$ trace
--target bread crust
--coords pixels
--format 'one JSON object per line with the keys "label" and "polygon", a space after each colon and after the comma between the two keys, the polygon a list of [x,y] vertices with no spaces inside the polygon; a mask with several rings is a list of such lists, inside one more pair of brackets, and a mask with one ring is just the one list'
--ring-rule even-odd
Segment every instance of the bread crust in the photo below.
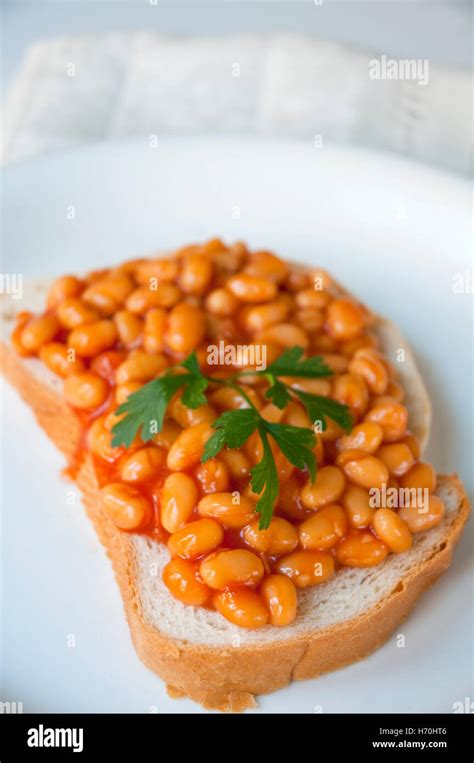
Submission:
{"label": "bread crust", "polygon": [[[449,532],[435,552],[411,571],[392,593],[362,615],[341,624],[305,634],[278,642],[240,647],[207,647],[178,641],[164,635],[145,619],[137,585],[138,577],[137,563],[130,536],[116,528],[100,510],[99,487],[91,456],[86,454],[77,474],[77,483],[82,492],[85,508],[112,563],[121,592],[134,646],[142,662],[166,682],[170,697],[186,696],[211,709],[238,712],[255,706],[255,695],[268,693],[286,686],[290,681],[312,678],[362,659],[383,644],[397,626],[408,614],[418,598],[450,565],[454,546],[458,540],[469,514],[470,506],[462,484],[456,475],[440,478],[440,482],[448,482],[456,492],[459,500],[459,510]],[[0,344],[0,361],[5,375],[32,408],[40,424],[57,446],[69,459],[75,455],[80,439],[81,424],[72,410],[51,390],[32,376],[26,364],[6,344]]]}

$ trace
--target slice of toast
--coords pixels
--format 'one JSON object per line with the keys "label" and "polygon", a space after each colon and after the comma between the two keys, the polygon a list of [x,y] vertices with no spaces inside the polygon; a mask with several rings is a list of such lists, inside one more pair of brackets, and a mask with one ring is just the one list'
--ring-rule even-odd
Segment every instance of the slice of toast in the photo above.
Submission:
{"label": "slice of toast", "polygon": [[[283,630],[268,625],[257,631],[241,629],[222,618],[217,612],[185,605],[171,596],[161,579],[161,572],[169,557],[168,550],[145,536],[120,532],[100,510],[99,487],[92,459],[86,455],[77,476],[86,510],[112,562],[122,595],[134,645],[141,660],[165,681],[172,696],[187,696],[210,708],[239,711],[255,705],[254,695],[274,691],[295,680],[313,677],[363,658],[383,643],[409,612],[419,596],[450,564],[453,550],[469,514],[469,503],[458,476],[440,477],[437,492],[445,503],[446,513],[442,523],[431,531],[415,535],[411,551],[398,555],[391,554],[379,567],[361,569],[345,568],[326,583],[298,592],[299,602],[297,619]],[[81,433],[80,423],[62,398],[62,382],[35,358],[19,358],[8,340],[17,309],[41,310],[48,284],[36,282],[27,286],[21,305],[13,300],[3,299],[4,335],[0,348],[0,359],[3,372],[32,408],[40,424],[68,459],[74,457]],[[428,439],[430,418],[429,400],[409,349],[397,330],[390,323],[380,320],[376,326],[383,350],[389,358],[403,348],[406,360],[397,366],[407,397],[411,428],[424,445]]]}

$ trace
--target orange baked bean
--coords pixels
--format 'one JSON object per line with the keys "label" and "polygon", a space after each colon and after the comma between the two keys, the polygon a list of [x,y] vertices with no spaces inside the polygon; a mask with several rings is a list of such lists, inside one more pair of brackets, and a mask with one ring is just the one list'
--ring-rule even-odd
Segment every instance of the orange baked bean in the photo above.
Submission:
{"label": "orange baked bean", "polygon": [[200,460],[204,450],[205,444],[212,435],[214,431],[207,422],[203,422],[194,425],[182,431],[172,444],[168,452],[167,463],[168,468],[173,471],[179,471],[191,468],[197,464]]}
{"label": "orange baked bean", "polygon": [[415,533],[429,530],[439,525],[444,517],[445,509],[443,501],[437,495],[430,495],[428,499],[427,503],[423,502],[419,505],[411,506],[405,506],[399,509],[398,516],[405,522],[412,533]]}
{"label": "orange baked bean", "polygon": [[250,524],[246,526],[242,529],[242,537],[246,543],[258,552],[272,555],[279,555],[293,551],[296,547],[298,543],[298,534],[296,529],[291,523],[284,519],[279,517],[273,517],[267,530],[259,530],[259,520],[255,520]]}
{"label": "orange baked bean", "polygon": [[243,272],[250,275],[280,283],[284,281],[288,273],[288,265],[283,261],[271,252],[262,250],[263,251],[257,251],[250,255],[248,263],[244,268]]}
{"label": "orange baked bean", "polygon": [[224,492],[207,495],[200,500],[198,506],[198,513],[202,516],[208,517],[219,520],[223,525],[232,528],[240,528],[246,525],[254,519],[255,515],[255,502],[251,499],[238,493]]}
{"label": "orange baked bean", "polygon": [[193,606],[202,606],[207,603],[211,595],[211,591],[202,581],[199,576],[198,569],[198,565],[190,561],[176,557],[169,562],[163,569],[163,581],[174,597],[185,604]]}
{"label": "orange baked bean", "polygon": [[370,397],[366,383],[363,377],[357,374],[347,373],[336,377],[333,387],[333,398],[340,403],[346,405],[350,408],[352,415],[357,419],[364,415],[368,408]]}
{"label": "orange baked bean", "polygon": [[389,476],[388,470],[384,463],[374,456],[368,456],[364,455],[364,457],[348,461],[343,467],[344,473],[349,480],[359,486],[367,489],[374,488],[381,488],[384,483],[387,483]]}
{"label": "orange baked bean", "polygon": [[99,319],[99,314],[96,310],[85,305],[81,298],[72,297],[66,299],[59,304],[56,311],[57,316],[60,323],[66,329],[71,330],[83,325],[95,322]]}
{"label": "orange baked bean", "polygon": [[133,288],[133,281],[125,274],[116,273],[115,275],[109,275],[102,279],[95,281],[92,285],[88,286],[82,294],[81,298],[87,305],[96,309],[101,315],[110,316],[118,310],[123,304]]}
{"label": "orange baked bean", "polygon": [[325,582],[334,572],[334,557],[329,553],[318,551],[314,551],[304,550],[302,551],[295,551],[278,559],[274,567],[278,573],[288,576],[297,588],[304,588],[316,585]]}
{"label": "orange baked bean", "polygon": [[178,424],[170,419],[165,419],[161,432],[157,433],[153,438],[153,442],[157,445],[166,449],[169,450],[171,446],[178,436],[182,431],[182,428]]}
{"label": "orange baked bean", "polygon": [[94,372],[88,371],[77,373],[73,373],[66,378],[64,384],[64,395],[67,403],[73,407],[84,410],[91,410],[99,407],[107,399],[109,392],[109,386],[103,378]]}
{"label": "orange baked bean", "polygon": [[20,340],[23,347],[30,352],[37,352],[43,345],[52,341],[58,332],[60,328],[58,320],[53,314],[31,319],[27,322],[21,333]]}
{"label": "orange baked bean", "polygon": [[358,529],[368,527],[370,524],[374,513],[374,509],[371,505],[369,492],[363,488],[356,485],[349,484],[346,489],[342,497],[341,501],[344,507],[350,525],[354,528]]}
{"label": "orange baked bean", "polygon": [[213,595],[213,602],[216,609],[227,620],[238,626],[250,629],[257,629],[267,624],[270,618],[269,614],[259,594],[253,590],[243,588],[235,590],[221,591]]}
{"label": "orange baked bean", "polygon": [[203,311],[193,305],[182,302],[174,307],[169,314],[168,319],[168,326],[165,335],[165,345],[173,352],[179,354],[188,354],[198,346],[204,338],[205,332],[205,317]]}
{"label": "orange baked bean", "polygon": [[141,343],[143,331],[143,321],[137,316],[127,310],[120,310],[114,315],[114,320],[117,330],[119,339],[122,345],[128,349],[132,349],[138,347]]}
{"label": "orange baked bean", "polygon": [[84,370],[84,363],[80,358],[76,358],[74,350],[59,342],[50,342],[42,346],[39,351],[39,356],[43,363],[52,371],[56,374],[64,378],[71,373],[75,373]]}
{"label": "orange baked bean", "polygon": [[152,283],[159,282],[172,282],[177,278],[179,271],[179,264],[177,260],[173,258],[162,258],[164,259],[146,260],[138,263],[134,269],[134,273],[137,283],[148,286]]}
{"label": "orange baked bean", "polygon": [[151,446],[142,448],[129,455],[124,461],[121,466],[120,476],[123,481],[129,483],[138,483],[147,481],[154,477],[164,464],[165,460],[165,452],[160,448]]}
{"label": "orange baked bean", "polygon": [[373,422],[365,422],[354,427],[349,435],[344,436],[337,441],[338,450],[343,451],[351,449],[355,449],[362,450],[370,454],[375,453],[381,444],[383,436],[383,431],[379,425]]}
{"label": "orange baked bean", "polygon": [[160,516],[162,525],[168,532],[173,533],[182,527],[190,518],[198,501],[198,491],[194,480],[188,474],[177,472],[170,475],[166,478],[161,491],[160,498],[160,503],[161,511]]}
{"label": "orange baked bean", "polygon": [[239,303],[236,297],[230,292],[224,288],[217,288],[209,293],[206,299],[205,305],[207,310],[214,315],[222,317],[229,317],[235,314],[239,306]]}
{"label": "orange baked bean", "polygon": [[309,288],[298,291],[295,298],[297,307],[304,310],[311,309],[322,310],[327,307],[327,306],[330,301],[329,293],[319,290]]}
{"label": "orange baked bean", "polygon": [[385,395],[389,381],[387,370],[384,364],[376,352],[370,348],[363,348],[356,351],[349,364],[349,372],[362,376],[366,382],[372,394],[377,395]]}
{"label": "orange baked bean", "polygon": [[161,308],[152,308],[146,313],[144,325],[143,340],[143,346],[145,351],[150,354],[154,354],[161,353],[164,347],[164,338],[167,321],[167,314],[165,310]]}
{"label": "orange baked bean", "polygon": [[149,286],[141,286],[134,290],[128,297],[125,303],[127,310],[133,313],[141,314],[145,313],[148,309],[157,307],[164,308],[169,308],[176,304],[181,298],[181,291],[173,284],[164,282],[155,284],[153,283]]}
{"label": "orange baked bean", "polygon": [[264,576],[264,566],[262,560],[255,554],[244,549],[233,549],[213,552],[200,563],[200,574],[206,585],[214,589],[222,589],[237,585],[256,586]]}
{"label": "orange baked bean", "polygon": [[130,531],[140,529],[145,527],[150,523],[152,512],[150,504],[140,491],[133,487],[120,483],[111,483],[102,488],[101,493],[102,506],[105,514],[115,525],[121,529]]}
{"label": "orange baked bean", "polygon": [[338,562],[344,566],[359,567],[369,567],[378,565],[384,560],[389,551],[387,545],[377,538],[370,532],[364,532],[362,531],[356,534],[347,536],[336,548],[336,557]]}
{"label": "orange baked bean", "polygon": [[186,256],[183,260],[180,274],[178,279],[178,283],[182,291],[187,294],[197,295],[202,296],[205,292],[213,275],[213,266],[212,261],[208,256],[198,253],[194,253]]}
{"label": "orange baked bean", "polygon": [[207,518],[203,518],[187,524],[183,527],[172,534],[168,541],[168,548],[172,556],[179,556],[183,558],[197,558],[212,551],[222,543],[224,536],[224,532],[221,525],[217,521]]}
{"label": "orange baked bean", "polygon": [[407,473],[415,465],[415,460],[409,446],[405,443],[395,443],[381,446],[375,455],[385,464],[391,476],[399,477]]}
{"label": "orange baked bean", "polygon": [[113,321],[109,320],[103,320],[80,326],[72,330],[68,338],[68,343],[70,347],[74,349],[79,356],[84,357],[92,357],[110,348],[117,342],[118,334],[116,327]]}
{"label": "orange baked bean", "polygon": [[400,553],[409,549],[412,544],[412,536],[405,521],[396,512],[386,508],[382,508],[375,511],[372,520],[372,527],[377,535],[388,547],[393,553]]}
{"label": "orange baked bean", "polygon": [[110,463],[114,463],[123,452],[123,448],[118,448],[112,447],[111,440],[111,433],[105,422],[106,417],[102,416],[94,420],[87,434],[87,446],[94,455]]}
{"label": "orange baked bean", "polygon": [[365,418],[368,421],[372,421],[378,423],[381,427],[384,433],[383,442],[393,442],[402,438],[406,432],[408,419],[408,413],[406,408],[401,404],[388,398],[383,398],[375,403],[375,405],[370,409]]}
{"label": "orange baked bean", "polygon": [[427,489],[431,492],[434,492],[436,488],[436,472],[431,464],[424,462],[418,462],[406,473],[400,477],[400,486],[404,488],[416,488]]}
{"label": "orange baked bean", "polygon": [[305,507],[309,509],[317,509],[325,505],[337,501],[343,494],[346,482],[343,472],[335,466],[330,465],[319,469],[317,475],[315,483],[308,482],[301,492],[301,499]]}
{"label": "orange baked bean", "polygon": [[227,280],[226,287],[230,292],[242,302],[251,303],[267,302],[271,300],[276,296],[277,290],[276,286],[274,282],[261,277],[249,275],[248,273],[241,273]]}
{"label": "orange baked bean", "polygon": [[362,332],[365,326],[365,314],[361,307],[348,299],[335,299],[328,305],[327,312],[327,329],[330,336],[340,341],[353,339],[359,336]]}
{"label": "orange baked bean", "polygon": [[347,520],[343,509],[337,504],[331,504],[320,509],[317,513],[300,524],[298,531],[301,546],[305,549],[312,550],[324,550],[329,549],[335,546],[347,532]]}
{"label": "orange baked bean", "polygon": [[117,405],[121,405],[126,401],[128,397],[142,387],[143,383],[136,381],[131,381],[125,383],[121,385],[117,385],[115,392],[115,398]]}
{"label": "orange baked bean", "polygon": [[72,275],[65,275],[55,280],[48,292],[47,301],[48,308],[54,308],[62,301],[70,297],[76,297],[80,295],[84,287],[84,282]]}
{"label": "orange baked bean", "polygon": [[120,364],[116,371],[115,378],[118,385],[126,384],[133,381],[144,382],[150,381],[154,378],[167,367],[167,361],[165,355],[150,355],[140,350],[136,350],[133,354],[130,354],[126,360]]}
{"label": "orange baked bean", "polygon": [[229,472],[226,464],[217,458],[213,458],[204,463],[200,463],[195,469],[195,476],[201,486],[202,491],[207,494],[221,493],[227,491],[230,483]]}
{"label": "orange baked bean", "polygon": [[226,466],[231,477],[236,480],[241,480],[247,478],[251,467],[251,463],[245,453],[237,449],[225,449],[219,453],[220,460],[223,461]]}
{"label": "orange baked bean", "polygon": [[256,338],[257,343],[273,343],[281,347],[289,347],[298,346],[303,348],[307,348],[309,344],[309,340],[307,334],[302,328],[291,323],[277,323],[268,327],[258,334]]}
{"label": "orange baked bean", "polygon": [[281,627],[288,625],[295,620],[297,608],[297,596],[296,589],[290,578],[285,575],[278,575],[272,574],[265,577],[260,587],[260,593],[265,602],[270,614],[270,624]]}
{"label": "orange baked bean", "polygon": [[282,321],[287,317],[290,305],[284,300],[280,299],[260,305],[244,308],[240,315],[240,322],[244,329],[250,332],[260,331],[260,332],[274,324]]}
{"label": "orange baked bean", "polygon": [[211,405],[205,404],[196,408],[192,409],[184,405],[180,397],[176,397],[171,403],[168,410],[170,414],[180,426],[184,428],[192,426],[199,423],[206,422],[211,423],[217,417],[217,413]]}
{"label": "orange baked bean", "polygon": [[321,330],[324,324],[324,315],[322,311],[311,309],[303,309],[305,310],[300,310],[295,313],[294,317],[297,323],[308,333],[315,333]]}

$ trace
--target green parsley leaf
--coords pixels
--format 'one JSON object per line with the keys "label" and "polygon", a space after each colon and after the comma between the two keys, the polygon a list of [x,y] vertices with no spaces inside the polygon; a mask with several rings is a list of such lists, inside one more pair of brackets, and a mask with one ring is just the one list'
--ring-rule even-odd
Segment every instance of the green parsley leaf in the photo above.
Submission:
{"label": "green parsley leaf", "polygon": [[256,511],[260,513],[259,526],[260,531],[269,527],[273,513],[274,505],[279,493],[279,485],[278,474],[274,458],[265,429],[262,423],[258,426],[263,448],[263,453],[261,461],[256,464],[250,471],[252,490],[256,493],[261,494],[256,505]]}
{"label": "green parsley leaf", "polygon": [[272,383],[266,392],[265,397],[271,400],[279,409],[283,409],[287,406],[291,399],[291,397],[286,385],[273,377],[271,377]]}
{"label": "green parsley leaf", "polygon": [[165,375],[150,382],[129,396],[125,402],[116,409],[117,414],[127,414],[112,429],[112,446],[117,447],[121,446],[130,447],[138,432],[141,431],[141,438],[145,443],[152,439],[154,435],[162,429],[165,412],[169,402],[178,389],[182,387],[186,382],[187,375]]}
{"label": "green parsley leaf", "polygon": [[274,439],[285,456],[293,465],[302,470],[306,467],[310,473],[312,481],[315,482],[317,466],[315,456],[312,450],[316,443],[315,434],[311,429],[276,423],[265,422],[265,429]]}
{"label": "green parsley leaf", "polygon": [[329,376],[333,375],[333,371],[326,365],[320,356],[316,356],[300,360],[304,352],[303,348],[299,347],[293,347],[286,350],[263,371],[257,372],[260,374],[270,374],[274,376],[284,376],[308,378],[316,378]]}
{"label": "green parsley leaf", "polygon": [[198,360],[195,352],[193,352],[180,364],[191,373],[186,376],[186,380],[185,387],[182,396],[182,401],[184,405],[192,409],[195,409],[207,403],[207,399],[204,392],[208,386],[209,382],[201,372]]}
{"label": "green parsley leaf", "polygon": [[226,444],[230,448],[240,448],[257,427],[260,421],[260,417],[257,411],[253,408],[246,409],[238,409],[224,412],[219,418],[214,421],[212,426],[217,430],[206,443],[203,455],[201,459],[203,463],[217,455]]}
{"label": "green parsley leaf", "polygon": [[327,418],[331,419],[339,425],[344,430],[349,432],[353,425],[352,416],[348,407],[337,402],[327,397],[310,394],[296,389],[291,390],[297,395],[305,407],[312,423],[321,421],[323,432],[327,427]]}

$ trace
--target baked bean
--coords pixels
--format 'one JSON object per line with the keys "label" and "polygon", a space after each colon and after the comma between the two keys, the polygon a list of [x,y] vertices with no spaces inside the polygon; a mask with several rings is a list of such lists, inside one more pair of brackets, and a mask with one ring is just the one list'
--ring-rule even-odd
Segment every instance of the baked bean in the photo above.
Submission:
{"label": "baked bean", "polygon": [[235,314],[239,305],[237,298],[230,292],[224,288],[217,288],[210,292],[206,298],[205,305],[207,310],[214,315],[222,317],[229,317]]}
{"label": "baked bean", "polygon": [[347,532],[347,520],[343,509],[337,504],[331,504],[322,508],[313,516],[301,523],[298,529],[300,544],[304,549],[313,550],[324,550],[329,549],[335,546]]}
{"label": "baked bean", "polygon": [[213,602],[216,609],[224,618],[238,626],[250,629],[257,629],[267,624],[270,618],[269,614],[259,594],[249,589],[243,588],[229,591],[220,591],[213,596]]}
{"label": "baked bean", "polygon": [[164,336],[166,328],[167,318],[167,314],[165,310],[160,308],[152,308],[146,313],[144,325],[143,340],[143,346],[145,351],[150,354],[157,354],[163,351],[164,345]]}
{"label": "baked bean", "polygon": [[192,409],[184,405],[180,397],[176,397],[171,403],[168,409],[169,414],[174,418],[177,423],[184,428],[200,423],[205,422],[212,423],[217,417],[217,413],[211,405],[205,404],[196,408]]}
{"label": "baked bean", "polygon": [[415,460],[409,446],[405,443],[396,443],[381,446],[375,455],[385,464],[391,476],[399,477],[407,473],[413,467]]}
{"label": "baked bean", "polygon": [[123,304],[130,293],[133,289],[133,282],[130,277],[123,273],[121,274],[117,273],[114,275],[109,275],[102,279],[96,281],[85,289],[81,296],[82,300],[89,306],[98,310],[101,315],[110,316],[118,310]]}
{"label": "baked bean", "polygon": [[305,507],[309,509],[317,509],[327,504],[332,503],[338,500],[344,491],[346,481],[343,472],[338,468],[334,466],[326,466],[318,470],[316,481],[312,484],[310,480],[301,491],[301,499]]}
{"label": "baked bean", "polygon": [[387,483],[389,476],[388,470],[384,463],[374,456],[368,456],[364,455],[364,457],[349,461],[343,465],[344,473],[349,480],[359,486],[367,489],[374,488],[381,488],[384,483]]}
{"label": "baked bean", "polygon": [[279,284],[283,282],[287,276],[288,272],[288,265],[283,261],[272,253],[268,251],[257,251],[250,255],[248,263],[242,271],[247,274],[272,281]]}
{"label": "baked bean", "polygon": [[168,319],[168,326],[165,335],[165,345],[173,352],[179,354],[188,354],[200,344],[205,335],[205,317],[202,310],[190,304],[182,302],[174,307],[169,314]]}
{"label": "baked bean", "polygon": [[144,386],[143,383],[136,381],[131,381],[117,386],[115,392],[115,399],[118,406],[124,403],[130,395],[137,391]]}
{"label": "baked bean", "polygon": [[173,258],[164,258],[162,259],[146,260],[137,264],[134,270],[135,280],[141,285],[148,286],[152,283],[159,282],[172,282],[177,278],[179,271],[179,264],[177,260]]}
{"label": "baked bean", "polygon": [[101,416],[93,421],[87,433],[87,447],[94,455],[110,463],[114,463],[123,453],[123,448],[118,448],[112,447],[111,440],[111,433],[105,422],[106,417]]}
{"label": "baked bean", "polygon": [[139,314],[143,314],[151,308],[169,308],[176,304],[181,298],[181,292],[174,284],[164,282],[155,284],[153,283],[149,286],[141,286],[134,290],[128,297],[125,303],[127,310],[133,313]]}
{"label": "baked bean", "polygon": [[296,547],[298,543],[298,534],[295,527],[289,522],[282,518],[274,516],[271,520],[268,529],[263,530],[259,530],[259,520],[255,520],[250,524],[246,526],[242,529],[242,537],[246,543],[258,552],[270,555],[279,555],[293,551]]}
{"label": "baked bean", "polygon": [[204,496],[199,502],[198,507],[198,512],[201,516],[208,517],[219,520],[224,526],[232,528],[240,528],[246,525],[255,518],[255,502],[251,499],[236,492],[222,492]]}
{"label": "baked bean", "polygon": [[300,310],[295,313],[294,317],[299,326],[309,333],[316,333],[320,331],[324,324],[324,316],[321,310],[310,309],[303,310]]}
{"label": "baked bean", "polygon": [[376,453],[382,441],[383,435],[383,431],[381,427],[374,422],[365,422],[354,427],[349,435],[344,436],[337,441],[337,446],[338,450],[343,451],[354,449],[362,450],[370,454]]}
{"label": "baked bean", "polygon": [[242,302],[251,303],[268,302],[276,297],[277,289],[274,282],[261,277],[249,275],[248,273],[240,273],[227,280],[226,287],[230,292]]}
{"label": "baked bean", "polygon": [[388,373],[385,366],[375,350],[368,348],[364,348],[356,351],[349,364],[349,372],[362,376],[366,382],[372,394],[377,395],[385,395],[389,381]]}
{"label": "baked bean", "polygon": [[337,423],[331,419],[327,418],[326,423],[326,427],[323,431],[319,431],[318,436],[324,443],[328,442],[331,443],[336,441],[343,435],[343,431]]}
{"label": "baked bean", "polygon": [[164,370],[167,366],[167,358],[163,355],[150,355],[138,349],[132,354],[117,368],[115,376],[117,385],[122,385],[133,381],[144,382],[152,380]]}
{"label": "baked bean", "polygon": [[168,548],[172,556],[179,556],[183,558],[195,558],[211,552],[221,544],[224,537],[224,532],[221,525],[215,520],[204,518],[187,524],[183,527],[172,534],[168,541]]}
{"label": "baked bean", "polygon": [[329,553],[318,551],[302,550],[304,551],[295,551],[278,559],[275,564],[274,569],[279,573],[288,576],[297,588],[304,588],[316,585],[325,582],[334,572],[334,557]]}
{"label": "baked bean", "polygon": [[309,287],[311,281],[311,277],[309,273],[303,271],[291,270],[288,275],[285,281],[285,287],[291,292],[295,293],[303,290]]}
{"label": "baked bean", "polygon": [[283,423],[304,428],[311,428],[312,424],[306,411],[302,405],[296,402],[290,402],[284,410],[282,419]]}
{"label": "baked bean", "polygon": [[424,462],[418,462],[406,473],[400,477],[400,485],[404,488],[414,488],[427,489],[431,492],[434,492],[436,488],[436,472],[431,464]]}
{"label": "baked bean", "polygon": [[84,410],[90,410],[99,407],[106,399],[109,393],[109,386],[103,378],[94,372],[88,371],[84,371],[79,373],[74,373],[68,376],[64,382],[64,395],[67,403],[72,407]]}
{"label": "baked bean", "polygon": [[323,291],[310,288],[307,289],[304,289],[298,292],[295,297],[296,304],[299,308],[304,310],[309,309],[324,310],[330,301],[330,297],[328,293]]}
{"label": "baked bean", "polygon": [[224,492],[228,489],[230,480],[229,477],[229,472],[226,464],[217,458],[213,458],[204,463],[200,463],[195,469],[194,474],[201,486],[202,491],[207,494],[211,494]]}
{"label": "baked bean", "polygon": [[155,444],[168,450],[181,432],[182,432],[182,428],[175,422],[167,418],[164,422],[161,432],[154,435],[153,440]]}
{"label": "baked bean", "polygon": [[172,444],[168,452],[167,463],[168,468],[172,471],[179,471],[191,468],[197,464],[200,460],[204,450],[205,444],[214,432],[210,425],[206,422],[202,422],[183,430]]}
{"label": "baked bean", "polygon": [[437,495],[430,495],[427,502],[422,505],[409,506],[405,506],[399,509],[398,514],[399,518],[405,522],[412,533],[420,532],[432,529],[440,524],[443,518],[445,511],[445,507],[443,502]]}
{"label": "baked bean", "polygon": [[357,419],[364,415],[368,408],[370,399],[369,392],[364,378],[357,374],[350,373],[337,376],[334,381],[332,397],[340,403],[348,406],[353,416]]}
{"label": "baked bean", "polygon": [[327,379],[308,379],[293,377],[281,377],[282,381],[290,385],[294,388],[311,394],[322,396],[329,396],[331,389],[331,382]]}
{"label": "baked bean", "polygon": [[415,460],[419,460],[421,453],[420,446],[416,437],[412,433],[408,432],[401,441],[407,444],[411,451]]}
{"label": "baked bean", "polygon": [[366,457],[368,455],[365,451],[358,449],[348,449],[340,452],[335,456],[334,464],[343,470],[345,465],[352,461],[355,461]]}
{"label": "baked bean", "polygon": [[284,483],[280,487],[279,495],[277,501],[276,510],[292,521],[301,521],[307,516],[309,512],[303,505],[300,498],[300,481],[295,473]]}
{"label": "baked bean", "polygon": [[291,323],[280,323],[269,326],[257,335],[256,340],[259,343],[273,343],[281,347],[289,347],[298,346],[306,349],[309,344],[309,340],[307,334],[302,328]]}
{"label": "baked bean", "polygon": [[178,282],[179,286],[184,293],[201,296],[205,293],[213,274],[213,266],[212,261],[208,256],[198,253],[188,254],[183,260],[180,274],[178,278]]}
{"label": "baked bean", "polygon": [[146,527],[149,523],[152,515],[152,511],[150,503],[140,491],[135,488],[125,484],[119,483],[111,483],[102,488],[101,493],[102,506],[105,514],[119,529],[131,531]]}
{"label": "baked bean", "polygon": [[349,340],[358,337],[364,329],[365,325],[365,314],[361,307],[348,299],[334,299],[328,306],[327,311],[327,330],[330,336],[339,341]]}
{"label": "baked bean", "polygon": [[371,348],[376,349],[378,345],[377,339],[373,335],[365,334],[364,335],[342,342],[339,347],[341,353],[349,358],[351,358],[357,350],[364,348]]}
{"label": "baked bean", "polygon": [[237,585],[256,586],[264,576],[264,566],[262,560],[255,554],[244,549],[219,550],[211,554],[202,561],[199,568],[202,579],[210,588],[221,589]]}
{"label": "baked bean", "polygon": [[245,308],[240,314],[239,321],[245,330],[251,332],[259,331],[260,332],[274,324],[279,323],[287,317],[289,310],[289,304],[284,300],[281,299],[259,305]]}
{"label": "baked bean", "polygon": [[393,553],[400,553],[409,549],[412,544],[412,536],[406,522],[394,511],[386,508],[382,508],[375,511],[372,520],[372,527],[377,535],[388,547]]}
{"label": "baked bean", "polygon": [[65,275],[55,280],[49,290],[47,298],[47,305],[49,309],[54,308],[62,301],[70,297],[78,297],[81,293],[84,287],[84,282],[72,275]]}
{"label": "baked bean", "polygon": [[50,314],[29,320],[21,332],[20,340],[23,347],[30,352],[37,352],[43,345],[52,341],[60,328],[58,320],[55,315]]}
{"label": "baked bean", "polygon": [[71,373],[75,373],[84,370],[84,363],[80,358],[76,358],[74,350],[59,342],[50,342],[42,346],[39,351],[39,356],[43,363],[52,371],[59,376],[64,378]]}
{"label": "baked bean", "polygon": [[324,363],[330,368],[332,372],[337,374],[344,373],[348,368],[349,361],[345,356],[338,353],[321,353],[321,357]]}
{"label": "baked bean", "polygon": [[219,457],[225,464],[232,478],[236,480],[241,480],[248,477],[251,466],[249,459],[245,453],[237,449],[225,449],[220,452]]}
{"label": "baked bean", "polygon": [[117,342],[118,334],[116,327],[113,321],[107,319],[80,326],[72,330],[68,338],[68,343],[70,347],[74,349],[79,356],[84,357],[92,357],[110,348]]}
{"label": "baked bean", "polygon": [[202,606],[208,602],[212,591],[201,581],[198,571],[198,565],[188,560],[177,557],[173,559],[164,567],[162,575],[163,581],[174,597],[185,604],[193,606]]}
{"label": "baked bean", "polygon": [[363,488],[356,485],[349,484],[346,488],[341,500],[345,510],[350,525],[358,529],[368,527],[370,524],[374,513],[374,509],[370,504],[370,496],[368,491]]}
{"label": "baked bean", "polygon": [[83,301],[79,298],[72,297],[64,300],[58,305],[56,313],[60,324],[66,329],[71,330],[87,324],[93,323],[99,319],[99,315],[98,311],[85,305]]}
{"label": "baked bean", "polygon": [[138,483],[147,481],[155,477],[158,471],[163,467],[165,460],[165,451],[159,448],[151,446],[142,448],[129,455],[122,464],[120,474],[121,480],[128,483]]}
{"label": "baked bean", "polygon": [[319,355],[323,353],[326,354],[335,353],[339,349],[339,345],[337,341],[331,337],[326,334],[321,333],[316,335],[312,337],[312,345],[313,354]]}
{"label": "baked bean", "polygon": [[136,315],[126,310],[119,310],[114,316],[114,320],[117,330],[119,339],[122,345],[128,349],[133,349],[140,345],[142,339],[143,329],[143,321]]}
{"label": "baked bean", "polygon": [[260,587],[260,593],[265,602],[270,614],[270,623],[275,626],[284,626],[288,625],[295,620],[297,608],[297,596],[296,589],[290,578],[285,575],[277,575],[273,574],[265,577]]}
{"label": "baked bean", "polygon": [[[214,406],[219,410],[228,410],[240,408],[248,408],[249,404],[238,391],[229,387],[221,386],[208,397]],[[257,392],[249,386],[244,390],[253,404],[260,410],[262,404]]]}
{"label": "baked bean", "polygon": [[388,398],[384,398],[375,403],[365,416],[365,420],[375,422],[379,424],[383,431],[383,442],[393,442],[402,438],[406,432],[408,420],[408,413],[406,408],[401,404]]}
{"label": "baked bean", "polygon": [[348,536],[339,543],[335,550],[337,561],[344,566],[357,567],[369,567],[378,565],[384,560],[389,551],[387,545],[377,538],[370,532],[365,532],[361,531],[356,534]]}
{"label": "baked bean", "polygon": [[168,532],[173,533],[179,529],[189,520],[198,501],[198,491],[194,480],[188,474],[177,472],[169,475],[165,480],[160,495],[160,516],[162,525]]}

